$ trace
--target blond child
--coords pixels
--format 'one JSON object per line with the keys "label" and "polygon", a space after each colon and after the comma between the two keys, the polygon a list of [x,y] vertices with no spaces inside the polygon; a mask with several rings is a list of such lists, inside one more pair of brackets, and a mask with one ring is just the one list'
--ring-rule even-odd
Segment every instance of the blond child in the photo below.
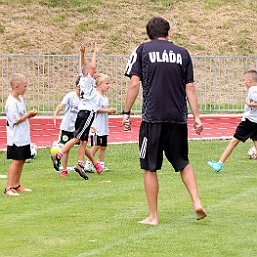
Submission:
{"label": "blond child", "polygon": [[19,196],[19,192],[32,192],[32,190],[25,187],[21,185],[21,177],[25,160],[31,158],[30,143],[30,128],[28,119],[33,117],[37,114],[37,110],[32,110],[26,113],[26,109],[23,97],[27,89],[27,81],[25,76],[18,73],[14,73],[10,79],[11,91],[7,100],[6,105],[6,111],[7,123],[6,127],[7,133],[7,159],[12,159],[11,163],[8,170],[7,186],[4,191],[5,194],[9,196]]}
{"label": "blond child", "polygon": [[[108,99],[105,94],[109,91],[110,85],[110,79],[107,75],[103,74],[98,74],[96,81],[97,91],[97,111],[95,119],[92,125],[91,146],[92,146],[91,151],[92,155],[95,156],[96,152],[99,151],[98,157],[98,161],[104,169],[104,171],[111,171],[105,167],[104,162],[105,155],[107,146],[107,139],[109,134],[108,119],[108,115],[116,112],[116,108],[108,108]],[[92,163],[88,160],[86,164],[86,171],[92,172]]]}

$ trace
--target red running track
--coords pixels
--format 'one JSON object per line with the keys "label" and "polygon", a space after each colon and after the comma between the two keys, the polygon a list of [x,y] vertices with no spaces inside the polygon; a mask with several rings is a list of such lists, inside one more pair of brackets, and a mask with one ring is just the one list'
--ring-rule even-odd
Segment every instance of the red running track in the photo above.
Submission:
{"label": "red running track", "polygon": [[[196,135],[193,126],[193,121],[192,117],[189,117],[188,125],[189,131],[189,139],[230,139],[233,135],[236,128],[242,117],[238,115],[209,115],[207,116],[202,116],[201,119],[204,129],[201,135]],[[59,129],[61,118],[57,120],[57,126],[54,126],[53,121],[51,117],[35,117],[30,119],[31,137],[31,142],[35,143],[38,147],[44,147],[51,146],[53,141],[55,141],[58,139]],[[122,126],[121,122],[122,118],[121,116],[110,116],[109,121],[110,134],[108,138],[108,143],[119,143],[138,142],[138,133],[141,120],[141,116],[132,116],[132,131],[124,132]],[[0,120],[0,149],[6,149],[6,132],[5,119],[3,116]]]}

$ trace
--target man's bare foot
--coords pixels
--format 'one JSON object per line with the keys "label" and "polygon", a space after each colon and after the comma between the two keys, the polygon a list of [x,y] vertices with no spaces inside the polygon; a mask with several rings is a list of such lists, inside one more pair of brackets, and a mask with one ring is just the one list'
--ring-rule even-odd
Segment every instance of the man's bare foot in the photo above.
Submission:
{"label": "man's bare foot", "polygon": [[196,209],[195,208],[196,215],[196,219],[199,220],[203,219],[207,216],[207,212],[203,209],[205,208],[200,207]]}
{"label": "man's bare foot", "polygon": [[147,218],[143,220],[138,222],[138,223],[142,224],[151,225],[158,225],[158,222],[159,224],[157,217],[156,219],[152,219],[148,217]]}

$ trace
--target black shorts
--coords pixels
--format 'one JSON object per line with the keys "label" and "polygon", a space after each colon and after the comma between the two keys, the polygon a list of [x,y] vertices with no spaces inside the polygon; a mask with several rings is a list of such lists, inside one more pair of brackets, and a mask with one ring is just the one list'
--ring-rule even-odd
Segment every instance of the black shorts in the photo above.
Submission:
{"label": "black shorts", "polygon": [[31,158],[31,154],[30,145],[21,146],[19,147],[15,145],[11,146],[8,145],[7,148],[7,159],[20,160],[24,160],[29,159]]}
{"label": "black shorts", "polygon": [[88,137],[90,129],[91,126],[95,116],[95,112],[94,111],[80,110],[78,114],[76,119],[75,126],[74,138],[76,138],[82,141],[88,141]]}
{"label": "black shorts", "polygon": [[244,142],[248,139],[250,138],[251,139],[254,141],[257,141],[257,123],[251,122],[250,120],[246,119],[244,120],[246,121],[241,121],[239,125],[237,127],[235,132],[234,137],[240,141]]}
{"label": "black shorts", "polygon": [[74,132],[64,131],[66,130],[61,130],[59,136],[59,138],[58,142],[64,144],[71,140],[73,137],[74,139]]}
{"label": "black shorts", "polygon": [[183,170],[189,163],[188,154],[188,135],[187,124],[158,123],[152,123],[142,122],[140,129],[139,137],[140,157],[141,168],[145,170],[152,171],[160,170],[162,166],[163,158],[163,150],[168,160],[172,165],[176,172]]}
{"label": "black shorts", "polygon": [[92,134],[90,138],[91,140],[91,146],[96,146],[107,147],[107,137],[109,136],[105,135],[103,136],[99,136],[95,134],[93,136]]}

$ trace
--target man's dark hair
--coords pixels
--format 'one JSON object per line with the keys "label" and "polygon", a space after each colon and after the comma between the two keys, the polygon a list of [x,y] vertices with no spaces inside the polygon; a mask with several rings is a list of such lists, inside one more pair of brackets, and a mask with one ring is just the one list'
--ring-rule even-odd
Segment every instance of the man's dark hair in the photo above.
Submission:
{"label": "man's dark hair", "polygon": [[161,17],[153,17],[147,24],[146,28],[148,37],[152,40],[153,39],[155,39],[159,37],[164,37],[168,36],[168,33],[170,29],[170,26],[168,21]]}

